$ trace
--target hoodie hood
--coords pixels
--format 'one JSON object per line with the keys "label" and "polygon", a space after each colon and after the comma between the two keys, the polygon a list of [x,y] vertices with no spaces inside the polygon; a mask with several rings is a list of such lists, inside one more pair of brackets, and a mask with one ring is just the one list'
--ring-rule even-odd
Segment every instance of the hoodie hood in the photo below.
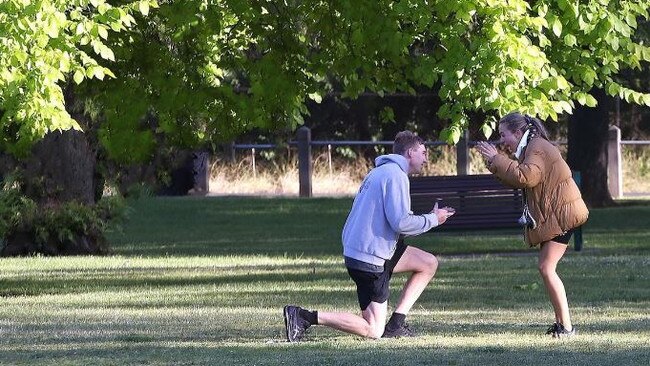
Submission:
{"label": "hoodie hood", "polygon": [[403,171],[408,174],[409,170],[409,165],[407,160],[404,156],[397,154],[388,154],[379,156],[375,159],[375,163],[376,167],[389,163],[394,163],[398,165],[401,169]]}

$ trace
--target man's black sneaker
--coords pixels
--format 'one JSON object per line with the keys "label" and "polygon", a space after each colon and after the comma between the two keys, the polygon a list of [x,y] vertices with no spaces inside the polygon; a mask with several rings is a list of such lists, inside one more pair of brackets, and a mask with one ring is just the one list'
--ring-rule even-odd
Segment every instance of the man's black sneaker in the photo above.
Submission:
{"label": "man's black sneaker", "polygon": [[574,325],[570,331],[566,330],[566,329],[562,324],[558,324],[558,329],[556,333],[554,335],[555,338],[566,338],[575,336],[577,333],[576,328]]}
{"label": "man's black sneaker", "polygon": [[307,320],[300,316],[300,312],[301,308],[297,306],[289,305],[284,307],[283,312],[285,324],[286,336],[288,342],[297,342],[301,340],[305,333],[306,329],[310,327],[311,324]]}
{"label": "man's black sneaker", "polygon": [[547,329],[546,333],[547,335],[551,335],[554,337],[556,337],[560,324],[556,323],[554,323]]}
{"label": "man's black sneaker", "polygon": [[400,326],[395,328],[385,328],[382,338],[388,338],[411,337],[416,337],[415,332],[406,324],[404,324]]}

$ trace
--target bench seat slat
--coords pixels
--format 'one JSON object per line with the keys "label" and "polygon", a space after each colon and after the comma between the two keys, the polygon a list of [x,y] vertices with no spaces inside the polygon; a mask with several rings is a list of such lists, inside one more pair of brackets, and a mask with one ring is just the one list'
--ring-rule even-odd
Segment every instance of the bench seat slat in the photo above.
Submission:
{"label": "bench seat slat", "polygon": [[456,209],[456,213],[443,225],[436,230],[483,229],[512,228],[520,227],[517,222],[522,213],[522,190],[506,186],[489,173],[481,175],[410,177],[411,193],[411,205],[414,213],[419,214],[430,212],[437,199],[441,199],[440,206],[449,206]]}

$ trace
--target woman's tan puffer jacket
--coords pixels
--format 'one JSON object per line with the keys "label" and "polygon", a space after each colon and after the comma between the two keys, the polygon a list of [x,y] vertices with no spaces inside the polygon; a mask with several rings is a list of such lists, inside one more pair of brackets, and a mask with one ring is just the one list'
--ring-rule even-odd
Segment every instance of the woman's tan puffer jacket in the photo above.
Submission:
{"label": "woman's tan puffer jacket", "polygon": [[531,246],[536,246],[581,225],[587,221],[589,212],[573,179],[570,169],[562,157],[558,149],[548,141],[539,137],[532,137],[521,156],[519,161],[514,160],[503,154],[497,154],[488,164],[488,169],[506,184],[513,187],[525,189],[528,206],[531,214],[537,222],[537,226],[534,230],[526,228],[525,232],[526,242]]}

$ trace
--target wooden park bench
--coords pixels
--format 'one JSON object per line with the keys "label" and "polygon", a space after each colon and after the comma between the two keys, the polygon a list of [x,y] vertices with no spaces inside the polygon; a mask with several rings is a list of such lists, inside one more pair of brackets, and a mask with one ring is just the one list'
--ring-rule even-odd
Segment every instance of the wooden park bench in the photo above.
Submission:
{"label": "wooden park bench", "polygon": [[[427,213],[431,211],[435,202],[439,199],[439,207],[449,206],[455,208],[456,212],[437,231],[457,231],[505,229],[522,229],[518,222],[523,210],[522,195],[522,190],[506,186],[489,173],[480,175],[436,176],[418,176],[410,178],[412,211],[417,214]],[[577,228],[574,233],[574,244],[576,252],[582,249],[582,235],[581,228]],[[579,175],[574,175],[574,179],[579,183]]]}

